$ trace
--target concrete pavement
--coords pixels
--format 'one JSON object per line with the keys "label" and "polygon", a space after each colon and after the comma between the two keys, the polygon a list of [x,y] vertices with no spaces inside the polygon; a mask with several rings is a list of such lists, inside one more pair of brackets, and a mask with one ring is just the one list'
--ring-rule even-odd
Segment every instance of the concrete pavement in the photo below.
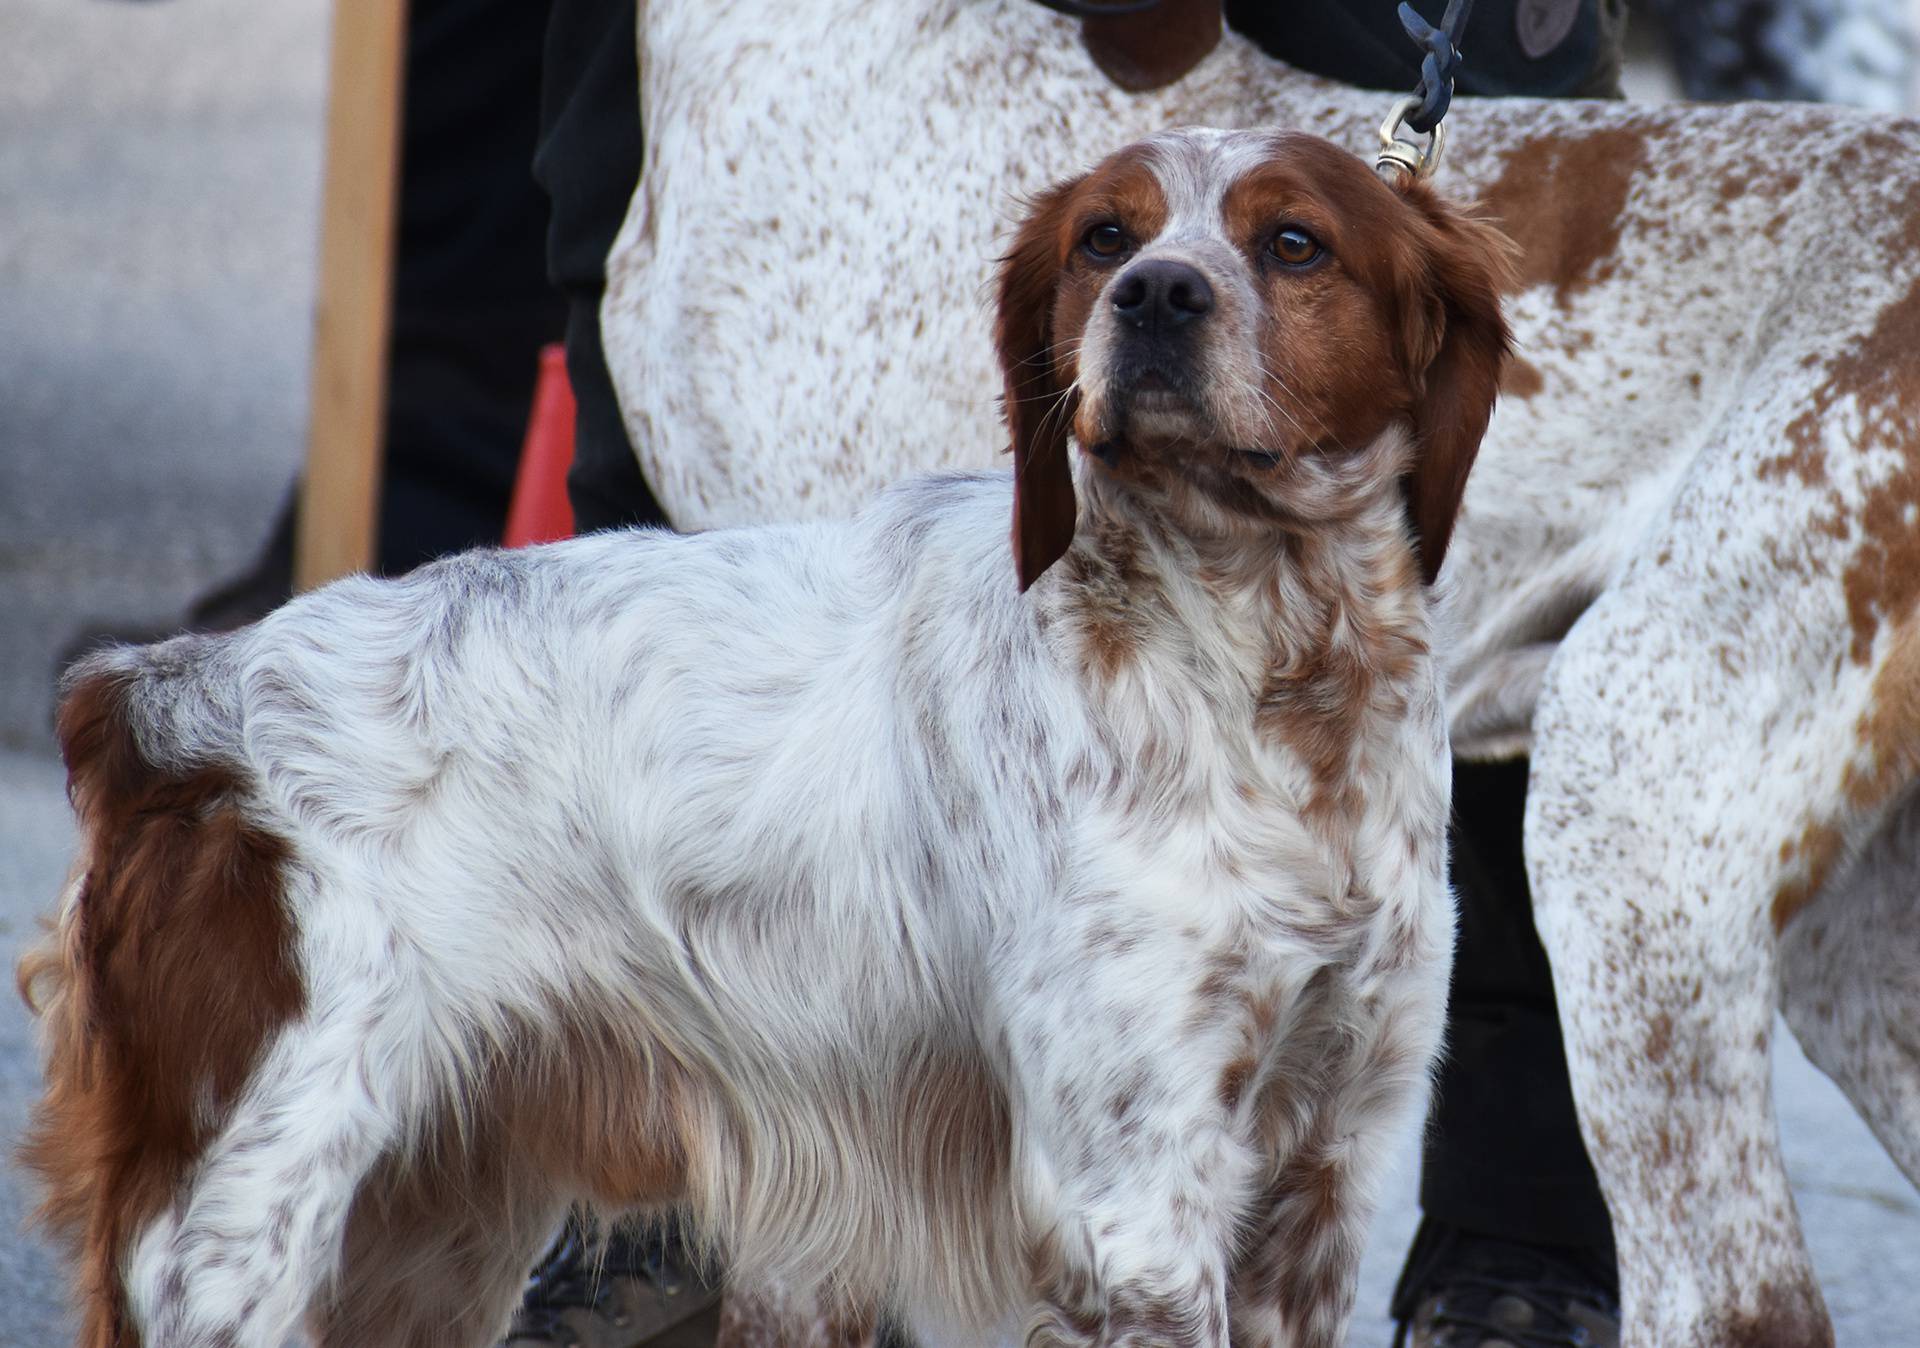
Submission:
{"label": "concrete pavement", "polygon": [[[149,6],[82,0],[9,0],[0,10],[0,952],[9,967],[57,890],[71,841],[47,724],[53,654],[79,624],[92,620],[157,622],[253,549],[298,459],[303,427],[326,9],[318,0],[182,0]],[[1778,1061],[1783,1130],[1809,1236],[1844,1343],[1871,1348],[1920,1342],[1920,1202],[1834,1090],[1788,1045]],[[16,1171],[0,1169],[0,1348],[43,1348],[71,1333],[53,1264],[42,1244],[16,1232],[27,1202]],[[1356,1345],[1387,1343],[1382,1307],[1414,1219],[1411,1139],[1368,1253]],[[0,993],[0,1145],[12,1148],[37,1081],[27,1020],[16,999]]]}

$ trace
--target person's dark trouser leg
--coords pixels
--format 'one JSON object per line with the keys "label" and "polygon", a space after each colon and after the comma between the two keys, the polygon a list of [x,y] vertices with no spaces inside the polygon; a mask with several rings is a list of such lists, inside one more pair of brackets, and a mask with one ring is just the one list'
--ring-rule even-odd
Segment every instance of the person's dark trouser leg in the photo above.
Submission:
{"label": "person's dark trouser leg", "polygon": [[578,531],[634,524],[664,524],[665,517],[641,475],[618,408],[600,339],[599,310],[605,287],[605,261],[640,176],[642,144],[637,105],[636,7],[632,0],[554,0],[546,34],[540,144],[533,170],[552,201],[547,263],[551,282],[566,299],[568,368],[578,409],[574,465],[567,482]]}
{"label": "person's dark trouser leg", "polygon": [[1428,1217],[1464,1229],[1529,1243],[1611,1252],[1610,1222],[1580,1135],[1572,1101],[1548,961],[1533,927],[1530,897],[1521,850],[1521,828],[1528,764],[1521,760],[1495,764],[1455,763],[1452,873],[1461,912],[1451,995],[1447,1051],[1439,1077],[1422,1170],[1421,1204]]}
{"label": "person's dark trouser leg", "polygon": [[544,14],[522,0],[417,0],[409,14],[399,204],[382,491],[376,569],[394,575],[438,555],[500,540],[529,412],[540,347],[560,335],[564,307],[547,284],[542,257],[548,207],[527,169],[538,129],[539,51]]}

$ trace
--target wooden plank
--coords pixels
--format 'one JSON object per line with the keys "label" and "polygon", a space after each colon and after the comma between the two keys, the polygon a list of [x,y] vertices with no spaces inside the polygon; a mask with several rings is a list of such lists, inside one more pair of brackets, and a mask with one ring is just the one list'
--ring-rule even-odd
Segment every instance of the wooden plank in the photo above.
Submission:
{"label": "wooden plank", "polygon": [[310,381],[309,440],[295,556],[295,587],[303,590],[373,565],[380,474],[397,191],[406,0],[336,0],[333,14],[319,262]]}

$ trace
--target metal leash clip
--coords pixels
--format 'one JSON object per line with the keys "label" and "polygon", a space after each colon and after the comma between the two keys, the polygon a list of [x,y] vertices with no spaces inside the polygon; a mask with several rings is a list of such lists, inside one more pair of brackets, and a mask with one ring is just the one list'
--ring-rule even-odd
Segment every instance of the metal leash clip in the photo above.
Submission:
{"label": "metal leash clip", "polygon": [[[1441,25],[1429,25],[1408,3],[1399,4],[1398,15],[1410,40],[1422,51],[1421,80],[1413,93],[1397,101],[1379,130],[1380,150],[1375,162],[1379,175],[1398,186],[1409,178],[1422,181],[1433,174],[1443,154],[1446,141],[1444,117],[1450,105],[1456,72],[1461,62],[1459,46],[1473,0],[1449,0]],[[1427,135],[1426,144],[1399,136],[1403,125],[1416,136]]]}
{"label": "metal leash clip", "polygon": [[1419,95],[1408,95],[1398,100],[1379,129],[1380,149],[1376,159],[1376,169],[1382,176],[1407,175],[1417,180],[1424,180],[1433,174],[1444,152],[1447,132],[1444,122],[1436,123],[1423,145],[1418,141],[1401,137],[1399,133],[1409,116],[1421,106],[1422,100]]}

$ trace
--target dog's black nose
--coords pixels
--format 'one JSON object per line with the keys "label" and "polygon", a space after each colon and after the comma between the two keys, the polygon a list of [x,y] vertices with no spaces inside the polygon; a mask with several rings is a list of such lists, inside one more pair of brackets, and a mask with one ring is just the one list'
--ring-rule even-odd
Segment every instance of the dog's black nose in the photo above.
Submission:
{"label": "dog's black nose", "polygon": [[1122,320],[1139,330],[1170,330],[1201,318],[1213,308],[1213,291],[1204,276],[1190,264],[1166,259],[1154,259],[1137,263],[1119,278],[1112,295],[1112,305]]}

